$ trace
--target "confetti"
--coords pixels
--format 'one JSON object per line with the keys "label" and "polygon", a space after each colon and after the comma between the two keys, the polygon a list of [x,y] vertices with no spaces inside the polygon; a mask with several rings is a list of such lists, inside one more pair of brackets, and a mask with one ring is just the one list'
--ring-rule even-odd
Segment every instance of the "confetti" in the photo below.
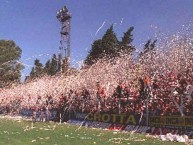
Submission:
{"label": "confetti", "polygon": [[[158,45],[155,51],[146,54],[140,61],[130,55],[122,54],[120,58],[116,58],[112,60],[101,59],[93,65],[89,67],[82,65],[82,61],[80,61],[82,68],[71,72],[70,70],[65,74],[58,74],[55,76],[44,76],[41,78],[32,80],[27,83],[17,85],[13,85],[8,88],[1,89],[0,98],[1,110],[5,115],[6,111],[6,107],[9,107],[10,114],[19,114],[22,109],[40,110],[45,107],[47,107],[47,112],[42,113],[42,119],[47,117],[48,121],[51,116],[49,109],[58,109],[61,104],[65,104],[63,111],[65,113],[71,111],[77,112],[77,110],[88,113],[84,116],[84,121],[91,112],[98,111],[115,111],[116,107],[119,108],[120,113],[132,111],[133,112],[144,112],[147,108],[145,104],[147,98],[143,99],[139,104],[131,102],[141,100],[139,89],[140,89],[139,78],[145,78],[146,76],[150,87],[150,96],[149,105],[154,106],[154,110],[161,108],[160,115],[165,115],[172,111],[183,116],[189,114],[192,108],[188,108],[192,99],[191,95],[192,93],[191,89],[187,89],[192,87],[193,71],[193,59],[192,50],[193,46],[192,31],[182,33],[178,32],[174,35],[165,37]],[[123,80],[124,86],[127,86],[130,94],[130,102],[124,107],[120,107],[114,97],[116,88],[119,84],[120,80]],[[190,86],[186,85],[184,89],[186,100],[181,104],[178,99],[179,93],[175,91],[175,89],[179,88],[179,82],[183,77]],[[100,89],[103,88],[105,97],[102,102],[96,95],[97,93],[97,82],[100,82]],[[157,80],[159,89],[155,90],[152,88],[153,80]],[[31,126],[23,129],[25,131],[35,128],[33,123],[36,121],[36,118],[30,118],[34,120]],[[50,126],[42,128],[45,130],[54,130],[56,126]],[[48,96],[51,96],[52,103],[45,105],[48,100]],[[95,34],[99,32],[105,24],[105,20],[102,25],[98,29]],[[79,128],[75,131],[79,131],[85,122],[83,121]],[[60,120],[64,116],[61,112]],[[141,114],[140,122],[142,119],[144,114]],[[138,47],[136,51],[140,51]],[[87,95],[85,99],[85,91]],[[159,105],[155,105],[158,101]],[[44,55],[39,54],[40,57]],[[122,23],[124,18],[121,19]]]}

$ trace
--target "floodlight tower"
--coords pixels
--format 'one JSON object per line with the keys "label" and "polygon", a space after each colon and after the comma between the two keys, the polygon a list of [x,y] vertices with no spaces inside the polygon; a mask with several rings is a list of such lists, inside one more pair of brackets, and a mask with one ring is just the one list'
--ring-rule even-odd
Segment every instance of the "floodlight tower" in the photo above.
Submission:
{"label": "floodlight tower", "polygon": [[67,70],[67,69],[70,64],[70,29],[71,15],[68,10],[66,6],[65,6],[57,12],[57,16],[56,16],[59,21],[61,25],[61,29],[60,33],[61,37],[60,42],[60,46],[59,48],[61,52],[60,53],[60,57],[59,55],[60,61],[59,59],[60,63],[60,71],[64,71]]}

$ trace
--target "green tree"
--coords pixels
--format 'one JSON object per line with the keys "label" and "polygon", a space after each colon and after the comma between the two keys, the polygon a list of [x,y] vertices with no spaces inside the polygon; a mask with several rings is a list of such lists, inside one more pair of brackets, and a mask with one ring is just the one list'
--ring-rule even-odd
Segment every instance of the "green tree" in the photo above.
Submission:
{"label": "green tree", "polygon": [[30,77],[33,78],[37,77],[36,76],[34,67],[32,67],[32,69],[30,73]]}
{"label": "green tree", "polygon": [[44,73],[48,74],[49,76],[50,74],[51,63],[49,59],[45,64],[44,71]]}
{"label": "green tree", "polygon": [[24,68],[22,64],[22,63],[19,62],[19,60],[21,57],[21,55],[22,51],[20,47],[16,45],[16,43],[12,40],[0,40],[0,87],[3,87],[11,83],[16,82],[20,82],[21,75],[20,71]]}
{"label": "green tree", "polygon": [[88,65],[91,65],[97,62],[99,59],[104,58],[111,59],[120,56],[121,53],[125,53],[130,54],[135,50],[135,48],[132,44],[133,40],[133,35],[132,33],[134,29],[134,27],[130,27],[124,34],[121,41],[119,42],[113,29],[113,25],[112,24],[108,30],[107,28],[107,30],[103,36],[102,39],[99,39],[93,42],[92,47],[87,56],[84,62]]}
{"label": "green tree", "polygon": [[58,71],[57,69],[58,72],[62,71],[62,60],[63,62],[61,53],[59,53],[58,58]]}
{"label": "green tree", "polygon": [[114,34],[113,25],[111,25],[109,29],[108,28],[106,32],[102,38],[101,46],[103,51],[104,56],[103,54],[103,56],[110,58],[116,57],[117,55],[118,44],[118,40],[115,33]]}
{"label": "green tree", "polygon": [[132,44],[133,40],[133,36],[132,33],[134,29],[134,27],[130,27],[124,34],[124,37],[123,35],[122,40],[119,45],[120,45],[119,48],[118,52],[125,53],[129,53],[129,54],[133,52],[135,49],[135,48]]}
{"label": "green tree", "polygon": [[58,69],[58,63],[56,54],[53,54],[50,66],[50,75],[55,75],[57,73]]}
{"label": "green tree", "polygon": [[39,61],[41,60],[37,59],[34,61],[34,66],[31,71],[30,74],[30,78],[34,78],[41,77],[44,73],[43,64]]}
{"label": "green tree", "polygon": [[53,54],[52,59],[47,61],[44,68],[44,72],[49,75],[54,75],[59,71],[59,67],[58,69],[59,65],[58,60],[56,54]]}
{"label": "green tree", "polygon": [[115,33],[114,33],[113,29],[113,25],[111,25],[109,29],[108,28],[106,32],[103,36],[102,39],[99,39],[93,42],[92,47],[87,56],[84,62],[86,63],[84,64],[91,65],[95,63],[100,59],[105,57],[106,58],[113,58],[117,56],[118,44],[118,40]]}
{"label": "green tree", "polygon": [[92,45],[92,49],[90,50],[88,55],[85,60],[85,64],[90,65],[94,64],[95,63],[101,58],[102,58],[103,54],[102,44],[101,46],[102,42],[102,40],[100,39],[95,41],[94,42]]}
{"label": "green tree", "polygon": [[151,44],[151,40],[148,40],[145,44],[143,49],[139,56],[139,61],[142,62],[146,59],[150,58],[151,57],[152,58],[155,53],[155,48],[157,40],[154,40]]}

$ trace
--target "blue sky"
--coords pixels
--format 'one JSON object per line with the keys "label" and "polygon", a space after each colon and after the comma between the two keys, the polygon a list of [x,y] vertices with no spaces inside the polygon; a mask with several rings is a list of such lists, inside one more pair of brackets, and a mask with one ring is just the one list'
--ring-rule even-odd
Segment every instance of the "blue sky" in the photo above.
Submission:
{"label": "blue sky", "polygon": [[[0,39],[14,40],[19,47],[23,50],[21,59],[22,63],[26,64],[24,71],[22,73],[23,76],[28,75],[31,70],[31,65],[33,65],[35,58],[40,59],[43,64],[50,58],[53,53],[59,53],[60,29],[60,24],[56,18],[56,12],[66,4],[72,15],[71,28],[71,63],[72,65],[86,57],[88,50],[90,50],[92,41],[101,37],[110,26],[110,25],[114,23],[114,29],[119,39],[123,36],[122,35],[129,27],[134,26],[134,45],[140,49],[142,46],[149,38],[154,39],[157,31],[164,33],[171,34],[182,28],[182,25],[193,24],[193,0],[0,0]],[[96,35],[96,32],[101,26],[105,20],[104,25]]]}

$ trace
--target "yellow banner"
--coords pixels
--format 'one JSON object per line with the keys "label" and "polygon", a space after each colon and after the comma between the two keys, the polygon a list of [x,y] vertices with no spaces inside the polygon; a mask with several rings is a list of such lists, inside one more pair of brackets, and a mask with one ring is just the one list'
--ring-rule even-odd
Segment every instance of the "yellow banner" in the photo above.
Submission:
{"label": "yellow banner", "polygon": [[186,127],[193,127],[193,117],[189,117],[173,116],[150,116],[149,119],[149,125],[152,126],[171,126]]}

